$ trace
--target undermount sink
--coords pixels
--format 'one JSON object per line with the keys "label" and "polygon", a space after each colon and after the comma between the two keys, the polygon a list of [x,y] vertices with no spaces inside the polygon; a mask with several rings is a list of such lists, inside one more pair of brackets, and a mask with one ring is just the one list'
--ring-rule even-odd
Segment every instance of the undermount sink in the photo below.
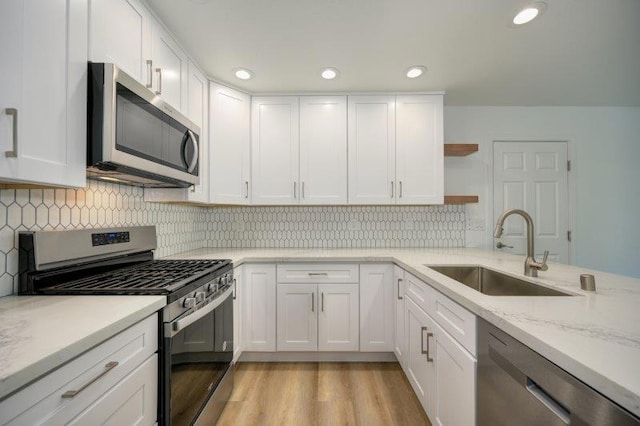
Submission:
{"label": "undermount sink", "polygon": [[573,295],[539,285],[507,275],[479,266],[442,266],[424,265],[463,284],[483,294],[494,296],[571,296]]}

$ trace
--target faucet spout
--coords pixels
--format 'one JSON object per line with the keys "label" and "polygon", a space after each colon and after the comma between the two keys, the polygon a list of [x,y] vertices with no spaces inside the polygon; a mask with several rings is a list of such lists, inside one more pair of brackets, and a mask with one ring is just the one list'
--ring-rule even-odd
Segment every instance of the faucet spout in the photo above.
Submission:
{"label": "faucet spout", "polygon": [[544,258],[541,263],[535,260],[534,241],[534,224],[530,215],[522,209],[508,209],[501,214],[497,220],[496,226],[494,232],[494,238],[500,238],[503,232],[504,221],[511,215],[516,214],[523,217],[527,226],[527,256],[524,267],[524,272],[526,276],[537,277],[537,271],[540,270],[546,271],[548,267],[546,263],[548,255],[548,251],[545,251]]}

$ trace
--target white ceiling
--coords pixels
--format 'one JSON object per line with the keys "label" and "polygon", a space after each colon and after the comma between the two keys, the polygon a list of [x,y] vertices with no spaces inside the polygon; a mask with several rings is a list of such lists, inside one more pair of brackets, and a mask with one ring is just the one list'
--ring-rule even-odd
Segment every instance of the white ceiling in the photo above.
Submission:
{"label": "white ceiling", "polygon": [[[449,105],[640,106],[640,0],[547,0],[546,12],[532,23],[516,28],[510,25],[512,16],[529,2],[502,0],[146,0],[205,72],[215,79],[228,82],[251,93],[371,91],[446,91],[445,102]],[[403,74],[408,67],[417,64],[426,65],[429,71],[418,79],[410,80]],[[332,82],[319,78],[322,67],[337,67],[341,74]],[[244,66],[255,73],[255,78],[245,82],[234,77],[233,70]]]}

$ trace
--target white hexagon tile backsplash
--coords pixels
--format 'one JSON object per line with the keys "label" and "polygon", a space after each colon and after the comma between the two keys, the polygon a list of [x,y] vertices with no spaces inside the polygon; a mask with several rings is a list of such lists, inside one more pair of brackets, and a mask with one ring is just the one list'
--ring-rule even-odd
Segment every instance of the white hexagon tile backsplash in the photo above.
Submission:
{"label": "white hexagon tile backsplash", "polygon": [[201,207],[145,202],[142,188],[88,181],[86,189],[0,189],[0,297],[17,291],[18,254],[17,237],[19,230],[57,230],[138,225],[156,225],[158,240],[157,258],[202,247],[327,248],[368,247],[463,247],[465,243],[465,220],[464,205],[434,206],[327,206],[319,207],[297,206],[275,207]]}

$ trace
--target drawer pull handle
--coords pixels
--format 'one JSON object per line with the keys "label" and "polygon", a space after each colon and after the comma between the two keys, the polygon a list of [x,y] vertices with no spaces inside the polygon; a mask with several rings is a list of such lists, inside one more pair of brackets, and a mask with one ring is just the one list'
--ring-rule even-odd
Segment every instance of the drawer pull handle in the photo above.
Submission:
{"label": "drawer pull handle", "polygon": [[104,366],[104,370],[77,390],[73,390],[67,391],[63,394],[62,393],[62,398],[67,399],[71,399],[80,393],[92,384],[108,373],[108,372],[120,364],[118,361],[110,361]]}
{"label": "drawer pull handle", "polygon": [[326,272],[309,272],[308,275],[311,276],[328,276],[328,273]]}

